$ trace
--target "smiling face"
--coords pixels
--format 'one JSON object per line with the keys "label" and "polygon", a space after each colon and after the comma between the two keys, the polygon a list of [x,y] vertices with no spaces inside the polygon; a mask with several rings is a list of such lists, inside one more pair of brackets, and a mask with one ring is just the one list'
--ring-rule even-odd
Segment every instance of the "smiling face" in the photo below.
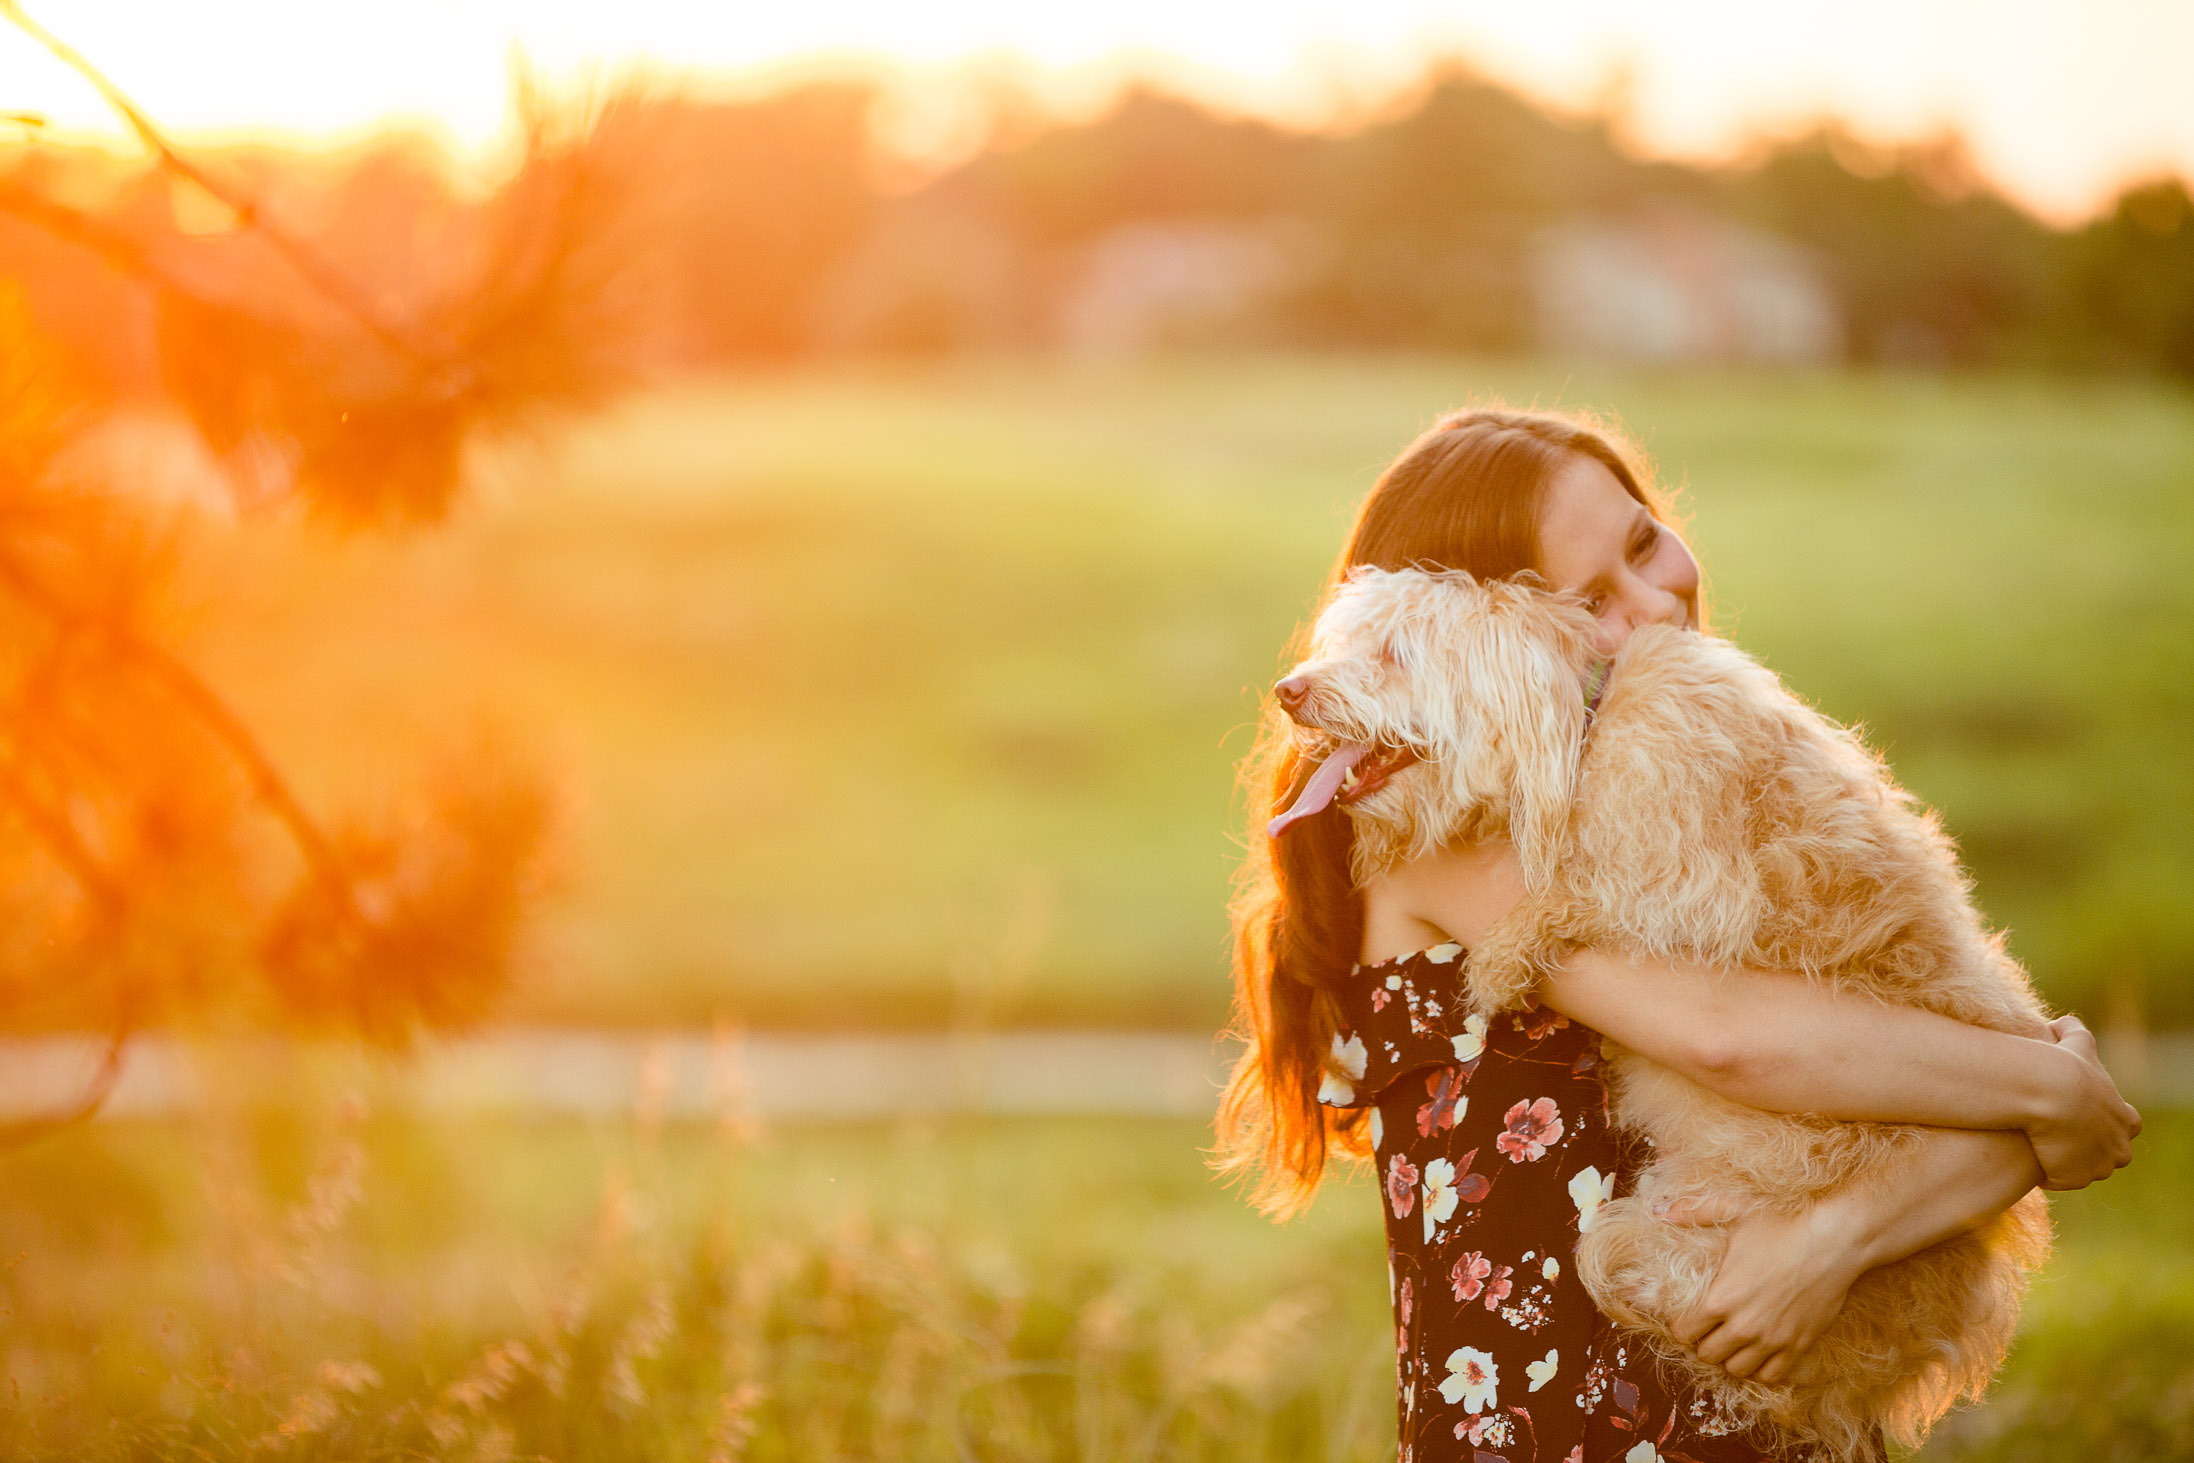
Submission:
{"label": "smiling face", "polygon": [[1576,593],[1597,621],[1600,653],[1612,656],[1638,627],[1651,623],[1696,627],[1699,620],[1699,566],[1677,532],[1656,519],[1599,460],[1576,454],[1547,481],[1539,522],[1538,551],[1540,573],[1556,588]]}

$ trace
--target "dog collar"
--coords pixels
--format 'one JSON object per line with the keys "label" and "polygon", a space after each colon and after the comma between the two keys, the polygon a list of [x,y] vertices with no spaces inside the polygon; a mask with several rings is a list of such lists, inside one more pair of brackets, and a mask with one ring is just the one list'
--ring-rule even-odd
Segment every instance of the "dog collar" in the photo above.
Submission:
{"label": "dog collar", "polygon": [[1585,710],[1585,727],[1589,730],[1604,696],[1610,676],[1611,662],[1605,659],[1595,661],[1587,671],[1584,682]]}

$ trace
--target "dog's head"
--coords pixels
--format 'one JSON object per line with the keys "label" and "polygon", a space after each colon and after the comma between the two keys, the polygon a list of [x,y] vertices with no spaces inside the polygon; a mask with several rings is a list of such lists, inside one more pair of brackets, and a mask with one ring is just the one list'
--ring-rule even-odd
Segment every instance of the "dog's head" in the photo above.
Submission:
{"label": "dog's head", "polygon": [[1302,752],[1318,766],[1291,807],[1271,822],[1272,835],[1332,804],[1343,805],[1356,824],[1358,878],[1443,845],[1474,824],[1508,829],[1530,887],[1542,887],[1554,864],[1572,798],[1586,717],[1585,680],[1595,666],[1592,617],[1571,600],[1507,581],[1480,581],[1460,572],[1388,571],[1365,567],[1352,571],[1312,630],[1311,654],[1277,685],[1275,694],[1296,725]]}

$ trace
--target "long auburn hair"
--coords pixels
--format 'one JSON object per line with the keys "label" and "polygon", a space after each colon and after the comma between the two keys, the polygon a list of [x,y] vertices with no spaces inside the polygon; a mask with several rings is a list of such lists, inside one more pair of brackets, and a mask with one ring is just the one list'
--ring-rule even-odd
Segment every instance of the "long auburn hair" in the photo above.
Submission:
{"label": "long auburn hair", "polygon": [[[1268,694],[1255,745],[1240,770],[1248,808],[1247,850],[1232,899],[1234,1004],[1232,1034],[1244,1043],[1217,1110],[1216,1165],[1249,1183],[1254,1203],[1281,1218],[1305,1206],[1323,1178],[1330,1150],[1365,1157],[1363,1109],[1336,1110],[1317,1103],[1327,1046],[1335,1030],[1330,992],[1359,959],[1363,905],[1350,876],[1351,825],[1338,807],[1302,821],[1277,840],[1264,832],[1270,818],[1295,800],[1315,766],[1298,751],[1288,719]],[[1353,567],[1453,569],[1491,580],[1538,572],[1538,528],[1549,479],[1578,456],[1598,461],[1658,520],[1677,525],[1641,454],[1620,432],[1584,413],[1525,411],[1490,405],[1446,414],[1399,453],[1366,496],[1317,604],[1321,610]],[[1307,649],[1307,624],[1290,643],[1290,659]]]}

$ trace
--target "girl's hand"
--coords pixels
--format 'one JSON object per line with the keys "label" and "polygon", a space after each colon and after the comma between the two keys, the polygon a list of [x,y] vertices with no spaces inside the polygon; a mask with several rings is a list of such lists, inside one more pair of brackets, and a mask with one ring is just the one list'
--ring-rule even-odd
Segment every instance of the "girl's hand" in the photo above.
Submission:
{"label": "girl's hand", "polygon": [[1773,1385],[1787,1380],[1800,1360],[1836,1316],[1849,1289],[1868,1266],[1855,1217],[1832,1198],[1794,1215],[1744,1208],[1734,1199],[1679,1201],[1655,1209],[1657,1216],[1670,1223],[1727,1226],[1728,1244],[1721,1265],[1700,1304],[1674,1321],[1674,1331],[1702,1358],[1735,1376]]}
{"label": "girl's hand", "polygon": [[2112,1080],[2101,1064],[2093,1035],[2076,1016],[2064,1015],[2049,1023],[2058,1056],[2054,1100],[2026,1126],[2027,1135],[2045,1175],[2045,1188],[2070,1191],[2107,1177],[2131,1160],[2131,1141],[2141,1130],[2140,1114],[2121,1098]]}

